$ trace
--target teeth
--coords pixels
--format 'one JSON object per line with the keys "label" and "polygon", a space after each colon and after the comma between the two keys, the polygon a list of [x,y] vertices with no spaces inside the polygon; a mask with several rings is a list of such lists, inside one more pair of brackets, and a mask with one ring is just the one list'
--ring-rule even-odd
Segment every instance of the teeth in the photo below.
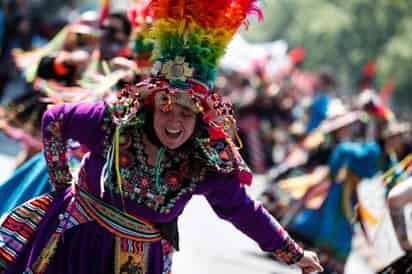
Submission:
{"label": "teeth", "polygon": [[166,128],[166,130],[168,133],[175,134],[180,134],[181,132],[181,130],[174,130]]}

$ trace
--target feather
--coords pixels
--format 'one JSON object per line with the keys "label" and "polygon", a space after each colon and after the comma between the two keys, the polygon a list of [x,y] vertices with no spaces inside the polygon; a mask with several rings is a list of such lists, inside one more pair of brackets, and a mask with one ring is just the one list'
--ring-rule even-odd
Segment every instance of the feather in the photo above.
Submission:
{"label": "feather", "polygon": [[223,26],[229,26],[229,29],[234,33],[250,14],[256,14],[260,21],[263,17],[262,12],[256,5],[256,0],[218,0],[210,1],[188,0],[153,0],[149,3],[152,10],[153,10],[155,19],[166,18],[170,18],[182,20],[193,20],[203,27],[208,28],[217,28]]}
{"label": "feather", "polygon": [[216,68],[219,60],[224,54],[227,46],[241,25],[244,24],[248,27],[247,16],[253,14],[257,14],[260,21],[262,17],[262,12],[256,5],[256,0],[211,0],[207,1],[199,0],[151,0],[149,4],[150,9],[153,11],[154,23],[150,31],[149,37],[155,41],[155,45],[153,53],[153,59],[161,59],[165,60],[169,58],[174,59],[177,55],[184,56],[186,61],[189,62],[202,79],[213,80],[216,74]]}
{"label": "feather", "polygon": [[100,6],[100,10],[99,25],[102,25],[103,21],[106,19],[110,12],[111,2],[110,0],[101,0]]}

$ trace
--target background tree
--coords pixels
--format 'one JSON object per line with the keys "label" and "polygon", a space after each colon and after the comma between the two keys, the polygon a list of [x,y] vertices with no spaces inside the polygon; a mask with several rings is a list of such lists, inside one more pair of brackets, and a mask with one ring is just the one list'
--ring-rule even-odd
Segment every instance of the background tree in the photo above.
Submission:
{"label": "background tree", "polygon": [[412,37],[412,1],[406,0],[347,0],[343,1],[335,0],[278,0],[264,2],[265,20],[262,24],[253,24],[250,30],[245,35],[250,41],[270,41],[282,39],[288,42],[291,48],[302,45],[308,49],[308,55],[304,64],[304,68],[316,70],[322,65],[326,64],[333,67],[339,80],[341,92],[358,93],[356,84],[361,74],[363,66],[371,59],[376,59],[377,63],[376,89],[380,90],[392,77],[396,84],[391,107],[410,112],[412,111],[412,79],[410,75],[412,71]]}

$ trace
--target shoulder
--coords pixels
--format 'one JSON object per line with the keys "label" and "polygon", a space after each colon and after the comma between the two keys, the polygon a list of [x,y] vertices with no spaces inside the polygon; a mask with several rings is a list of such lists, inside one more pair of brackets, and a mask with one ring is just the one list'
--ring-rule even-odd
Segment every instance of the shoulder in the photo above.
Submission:
{"label": "shoulder", "polygon": [[228,190],[241,187],[241,183],[238,176],[235,174],[225,174],[213,172],[208,171],[198,186],[195,193],[198,194],[206,195],[213,192],[217,190]]}
{"label": "shoulder", "polygon": [[230,178],[233,176],[242,184],[250,185],[252,181],[252,173],[244,160],[241,156],[237,148],[232,145],[228,144],[226,140],[213,141],[207,138],[203,139],[199,138],[195,141],[194,149],[195,147],[195,155],[202,160],[202,163],[210,173]]}

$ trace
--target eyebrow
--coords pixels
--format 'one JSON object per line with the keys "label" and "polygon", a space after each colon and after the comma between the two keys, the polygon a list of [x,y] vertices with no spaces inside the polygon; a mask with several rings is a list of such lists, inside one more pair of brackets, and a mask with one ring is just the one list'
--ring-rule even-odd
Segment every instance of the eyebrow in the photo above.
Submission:
{"label": "eyebrow", "polygon": [[184,114],[187,114],[188,111],[190,114],[196,115],[196,112],[195,112],[191,109],[190,108],[185,106],[181,106],[182,108],[182,112],[183,110]]}

